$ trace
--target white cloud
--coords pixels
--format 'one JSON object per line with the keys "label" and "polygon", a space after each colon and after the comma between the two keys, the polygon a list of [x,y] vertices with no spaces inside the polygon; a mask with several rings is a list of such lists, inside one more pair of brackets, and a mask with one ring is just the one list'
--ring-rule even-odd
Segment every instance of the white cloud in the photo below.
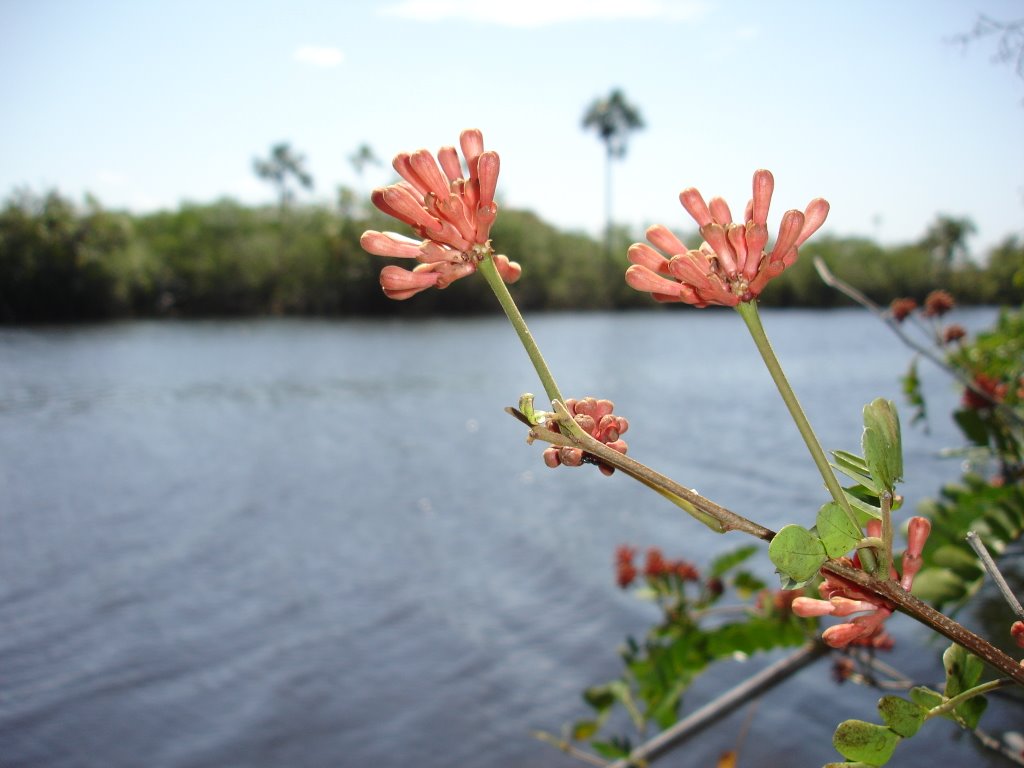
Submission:
{"label": "white cloud", "polygon": [[617,0],[402,0],[381,10],[382,14],[418,21],[436,21],[455,19],[515,27],[537,27],[568,22],[594,20],[655,19],[683,21],[699,17],[706,8],[705,0],[633,0],[629,2]]}
{"label": "white cloud", "polygon": [[293,58],[299,62],[322,68],[332,68],[341,64],[345,57],[340,49],[334,47],[322,46],[304,45],[297,48],[293,54]]}

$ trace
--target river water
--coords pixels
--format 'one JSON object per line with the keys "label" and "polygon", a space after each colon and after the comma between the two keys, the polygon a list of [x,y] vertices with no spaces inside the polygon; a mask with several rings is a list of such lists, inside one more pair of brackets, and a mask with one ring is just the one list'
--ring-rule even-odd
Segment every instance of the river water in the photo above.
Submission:
{"label": "river water", "polygon": [[[499,317],[454,320],[162,322],[0,330],[0,765],[61,767],[396,766],[567,766],[580,764],[530,736],[587,715],[578,693],[619,673],[616,649],[627,633],[640,636],[655,617],[650,606],[617,589],[611,564],[615,545],[654,546],[701,564],[746,540],[709,533],[620,474],[607,479],[591,468],[548,470],[518,423],[501,411],[526,390],[541,391],[512,331]],[[725,505],[772,527],[811,517],[823,499],[822,484],[734,312],[694,311],[540,316],[531,325],[566,395],[609,397],[630,421],[630,454]],[[860,406],[879,395],[901,402],[899,378],[911,356],[885,328],[854,311],[764,313],[767,330],[826,448],[859,449]],[[871,718],[878,692],[831,683],[827,661],[806,670],[761,701],[743,745],[741,766],[816,765],[838,758],[829,743],[833,726],[846,717]],[[929,434],[904,424],[910,506],[957,475],[957,465],[934,454],[959,440],[946,415],[955,395],[945,376],[922,365],[933,416]],[[934,739],[900,749],[897,766],[931,765],[935,757],[987,764],[947,723],[936,723]],[[658,764],[701,767],[732,747],[747,715],[741,711]],[[907,619],[895,618],[901,641],[889,661],[936,680],[941,645],[921,647]],[[777,655],[708,672],[685,701],[689,711]],[[992,319],[993,310],[972,310],[956,319],[974,328]]]}

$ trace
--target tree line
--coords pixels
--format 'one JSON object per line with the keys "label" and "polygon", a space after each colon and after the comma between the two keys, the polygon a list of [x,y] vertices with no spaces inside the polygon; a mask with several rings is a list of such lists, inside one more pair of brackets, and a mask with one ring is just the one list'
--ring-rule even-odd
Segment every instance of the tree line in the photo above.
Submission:
{"label": "tree line", "polygon": [[[460,281],[444,292],[428,291],[407,302],[391,302],[381,294],[377,276],[385,260],[364,253],[358,242],[365,229],[393,229],[393,221],[354,202],[357,196],[343,189],[338,205],[246,206],[226,198],[209,204],[183,204],[176,210],[139,214],[108,210],[92,197],[79,204],[56,191],[40,194],[22,190],[11,195],[0,210],[0,323],[62,322],[133,317],[193,317],[275,315],[346,316],[473,313],[493,310],[493,297],[472,280]],[[968,220],[940,216],[916,242],[886,248],[868,238],[818,236],[801,249],[800,259],[763,296],[763,305],[791,307],[830,307],[844,304],[846,299],[819,281],[811,257],[821,256],[834,273],[881,304],[901,295],[920,299],[939,285],[952,291],[962,303],[1019,305],[1024,299],[1024,241],[1012,235],[980,259],[967,258],[964,242],[972,227]],[[585,233],[561,231],[527,210],[502,210],[491,233],[496,248],[524,265],[523,279],[512,288],[521,307],[532,311],[649,308],[650,300],[611,276],[624,273],[626,248],[644,233],[612,228],[612,248]],[[698,244],[694,233],[680,232],[685,243]]]}

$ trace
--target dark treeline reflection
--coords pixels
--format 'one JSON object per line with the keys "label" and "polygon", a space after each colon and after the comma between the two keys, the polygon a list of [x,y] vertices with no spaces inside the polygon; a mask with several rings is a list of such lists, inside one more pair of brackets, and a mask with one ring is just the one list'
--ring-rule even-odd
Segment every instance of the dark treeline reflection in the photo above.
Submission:
{"label": "dark treeline reflection", "polygon": [[[445,291],[427,291],[404,303],[385,300],[376,280],[384,260],[361,251],[358,238],[365,229],[394,230],[402,228],[373,211],[323,205],[248,207],[227,199],[208,204],[184,204],[178,210],[136,215],[107,209],[90,197],[81,206],[55,191],[42,195],[23,190],[7,198],[0,213],[0,323],[89,320],[120,317],[282,315],[352,316],[356,315],[466,313],[495,310],[495,299],[475,280],[462,280]],[[763,295],[762,303],[771,306],[833,307],[846,303],[845,298],[822,284],[813,270],[812,256],[822,256],[836,274],[882,304],[900,295],[920,299],[934,287],[948,287],[962,304],[1020,303],[1024,296],[1024,243],[1014,235],[986,254],[968,255],[964,240],[974,227],[969,220],[940,216],[916,243],[884,248],[868,238],[817,236],[801,249],[801,259]],[[582,233],[561,231],[526,211],[502,210],[491,234],[496,248],[524,265],[523,278],[512,290],[525,310],[600,309],[650,307],[649,298],[628,288],[618,276],[626,269],[625,249],[643,233],[616,229],[610,258],[601,242]],[[686,243],[696,247],[700,238],[682,231]]]}

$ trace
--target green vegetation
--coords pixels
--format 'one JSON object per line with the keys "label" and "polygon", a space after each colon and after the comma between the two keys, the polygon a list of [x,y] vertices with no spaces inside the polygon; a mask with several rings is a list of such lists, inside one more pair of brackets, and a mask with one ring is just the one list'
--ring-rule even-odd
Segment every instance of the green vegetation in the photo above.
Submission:
{"label": "green vegetation", "polygon": [[[124,317],[278,315],[354,316],[388,313],[410,315],[492,311],[493,298],[463,280],[443,292],[429,291],[406,303],[385,300],[376,281],[384,260],[361,251],[358,238],[365,229],[392,229],[391,220],[353,205],[351,194],[341,196],[343,207],[288,205],[248,207],[230,200],[182,205],[178,210],[139,215],[107,210],[91,197],[79,205],[55,191],[41,195],[23,191],[11,195],[0,210],[0,323],[91,320]],[[765,293],[763,305],[832,307],[846,300],[823,284],[813,270],[812,257],[821,255],[834,273],[882,304],[899,295],[922,299],[937,284],[945,284],[963,304],[1019,304],[1024,298],[1024,242],[1012,236],[977,263],[963,257],[961,246],[947,242],[951,224],[969,232],[969,222],[943,217],[917,243],[886,249],[865,238],[816,237],[801,250],[801,259]],[[610,257],[599,241],[587,235],[559,230],[529,212],[503,210],[491,234],[496,247],[525,266],[523,279],[512,288],[521,307],[532,310],[639,308],[650,306],[647,298],[608,276],[626,270],[625,250],[643,235],[616,228]],[[684,241],[697,245],[692,233]]]}

